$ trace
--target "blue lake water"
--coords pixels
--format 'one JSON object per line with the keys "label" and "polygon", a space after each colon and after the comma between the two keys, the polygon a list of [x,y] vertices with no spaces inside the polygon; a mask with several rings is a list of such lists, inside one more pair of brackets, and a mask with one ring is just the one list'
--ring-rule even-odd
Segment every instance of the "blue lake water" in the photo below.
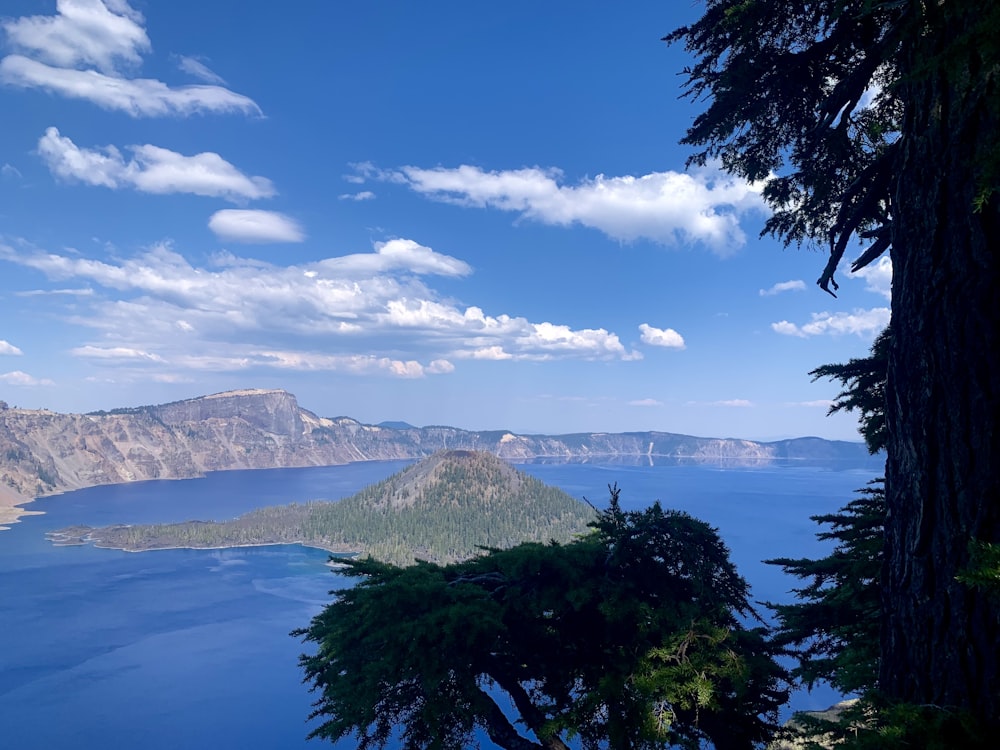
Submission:
{"label": "blue lake water", "polygon": [[[326,567],[327,553],[293,545],[206,551],[178,550],[133,553],[84,547],[55,547],[43,538],[46,531],[79,523],[93,525],[229,518],[257,507],[284,502],[342,498],[408,464],[399,460],[317,468],[224,472],[193,480],[161,481],[92,488],[36,501],[28,508],[43,511],[0,533],[0,734],[3,746],[19,749],[141,747],[145,749],[322,748],[327,744],[306,739],[311,698],[296,663],[303,646],[287,633],[307,624],[345,581]],[[719,528],[757,600],[787,600],[793,582],[760,560],[777,556],[809,556],[822,552],[809,516],[834,511],[879,471],[877,467],[769,466],[736,469],[705,466],[605,466],[590,464],[527,464],[519,467],[544,481],[604,506],[609,482],[619,483],[625,508],[642,508],[657,498],[667,507],[683,509]],[[824,708],[837,697],[828,690],[795,695],[795,709]]]}

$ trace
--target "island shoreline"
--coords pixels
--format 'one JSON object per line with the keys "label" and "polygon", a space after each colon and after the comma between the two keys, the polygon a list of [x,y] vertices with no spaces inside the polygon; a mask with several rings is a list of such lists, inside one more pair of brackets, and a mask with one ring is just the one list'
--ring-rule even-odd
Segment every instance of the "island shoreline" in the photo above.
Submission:
{"label": "island shoreline", "polygon": [[[400,461],[418,461],[427,456],[415,455],[406,457],[382,458],[364,458],[353,461],[325,464],[225,468],[183,476],[143,478],[116,482],[102,482],[62,488],[31,497],[25,496],[8,487],[0,486],[0,531],[9,530],[8,524],[18,523],[21,517],[33,515],[44,515],[44,511],[33,511],[22,507],[39,499],[53,497],[93,487],[118,485],[160,481],[180,481],[203,478],[217,472],[313,468],[322,468],[364,463]],[[585,456],[568,456],[564,454],[543,454],[513,457],[497,456],[511,464],[530,463],[557,463],[575,464],[602,463],[602,460],[613,459],[617,461],[628,460],[652,463],[656,460],[675,461],[679,463],[691,462],[701,465],[716,465],[728,468],[735,464],[745,465],[752,464],[836,462],[842,459],[820,459],[804,457],[772,456],[748,456],[744,457],[710,456],[696,454],[684,455],[660,453],[591,453]]]}

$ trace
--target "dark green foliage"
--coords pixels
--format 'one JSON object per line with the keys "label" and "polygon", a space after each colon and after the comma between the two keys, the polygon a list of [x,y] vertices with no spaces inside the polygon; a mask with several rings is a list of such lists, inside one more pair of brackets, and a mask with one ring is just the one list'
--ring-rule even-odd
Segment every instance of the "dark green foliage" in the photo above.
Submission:
{"label": "dark green foliage", "polygon": [[805,586],[794,590],[797,601],[791,604],[768,604],[778,619],[775,642],[790,648],[799,663],[792,673],[811,688],[817,681],[826,681],[844,693],[867,692],[877,687],[881,614],[881,591],[879,584],[883,559],[885,508],[883,480],[877,479],[858,492],[859,497],[834,514],[813,516],[812,520],[830,529],[816,533],[818,539],[837,544],[830,554],[818,560],[779,558],[765,561],[782,567],[786,573],[807,582]]}
{"label": "dark green foliage", "polygon": [[845,364],[825,364],[809,372],[813,379],[825,378],[839,380],[844,388],[837,396],[828,413],[832,414],[841,411],[854,411],[858,413],[861,431],[869,451],[873,454],[885,450],[888,439],[885,416],[885,400],[889,345],[891,340],[891,328],[887,327],[878,335],[873,343],[868,357],[852,359]]}
{"label": "dark green foliage", "polygon": [[996,595],[1000,596],[1000,544],[983,542],[978,540],[971,540],[970,545],[970,564],[969,569],[958,576],[959,580],[967,585],[989,591]]}
{"label": "dark green foliage", "polygon": [[[574,736],[587,748],[661,748],[665,743],[694,748],[708,741],[718,748],[755,748],[770,737],[777,709],[786,698],[785,676],[762,629],[747,624],[754,620],[746,583],[737,573],[713,528],[685,514],[654,507],[642,512],[622,512],[613,489],[610,508],[599,516],[592,534],[565,545],[530,543],[444,567],[424,562],[405,569],[370,561],[349,562],[348,574],[359,579],[298,634],[318,649],[300,659],[307,678],[319,695],[313,716],[323,721],[313,735],[333,740],[353,736],[362,750],[383,747],[394,730],[400,731],[405,749],[467,747],[477,727],[503,748],[562,748]],[[500,709],[506,699],[514,709],[510,718]]]}
{"label": "dark green foliage", "polygon": [[[819,540],[836,543],[832,552],[819,560],[779,558],[765,561],[782,567],[786,573],[808,583],[795,591],[798,600],[791,604],[768,604],[779,620],[775,641],[789,648],[799,663],[792,673],[810,687],[817,681],[825,681],[846,693],[871,691],[877,688],[880,650],[879,646],[882,611],[880,580],[882,574],[886,505],[883,479],[876,479],[857,492],[860,496],[835,513],[811,517],[813,521],[830,529],[816,533]],[[815,378],[825,377],[839,380],[844,387],[829,412],[856,411],[869,449],[873,454],[885,448],[885,395],[887,355],[890,333],[888,328],[875,339],[869,357],[850,360],[847,364],[826,364],[809,373]]]}
{"label": "dark green foliage", "polygon": [[[676,30],[665,40],[684,43],[697,60],[686,72],[689,98],[709,100],[706,111],[697,117],[682,142],[701,148],[690,159],[699,165],[717,157],[728,171],[754,181],[766,180],[764,196],[775,209],[763,230],[791,242],[830,243],[831,261],[819,282],[827,290],[849,240],[856,231],[874,240],[872,260],[891,245],[884,228],[890,218],[892,161],[898,145],[902,109],[890,86],[898,73],[895,60],[905,15],[902,3],[841,0],[772,2],[763,0],[707,0],[705,14],[696,24]],[[855,108],[872,85],[880,89],[868,108]]]}
{"label": "dark green foliage", "polygon": [[886,447],[884,564],[879,584],[883,601],[878,687],[901,712],[906,705],[939,706],[943,716],[967,712],[995,735],[1000,731],[1000,602],[988,588],[970,584],[985,548],[1000,541],[1000,442],[995,438],[1000,407],[1000,307],[995,303],[1000,274],[996,249],[1000,240],[1000,36],[1000,4],[994,0],[786,0],[706,0],[704,17],[666,38],[684,44],[695,60],[687,71],[687,94],[707,104],[686,134],[696,164],[718,158],[726,170],[751,180],[768,180],[762,191],[774,210],[764,229],[789,243],[829,243],[829,259],[817,283],[833,294],[834,278],[852,238],[868,246],[851,265],[856,271],[889,250],[893,262],[892,335],[884,340],[885,369],[853,371],[851,363],[829,373],[849,386],[886,381],[875,412],[861,407],[869,446]]}
{"label": "dark green foliage", "polygon": [[[833,719],[797,715],[796,720],[803,732],[817,740],[816,748],[829,747],[831,739],[847,750],[872,750],[884,748],[983,749],[994,746],[980,723],[968,712],[931,705],[887,702],[879,692],[880,627],[882,620],[882,592],[879,582],[882,573],[886,508],[883,479],[875,479],[838,513],[811,517],[830,530],[817,533],[818,539],[837,543],[830,555],[817,560],[779,558],[766,562],[784,567],[785,572],[809,583],[796,591],[797,601],[791,604],[768,604],[779,620],[774,642],[786,647],[799,663],[792,673],[809,687],[822,679],[845,693],[861,694],[863,699]],[[885,448],[885,393],[886,363],[890,332],[888,328],[874,341],[869,358],[855,359],[843,365],[825,364],[810,373],[815,377],[837,378],[844,387],[830,411],[857,411],[868,447],[874,453]],[[967,585],[1000,592],[1000,546],[971,541],[971,568],[958,578]]]}
{"label": "dark green foliage", "polygon": [[[819,540],[836,543],[832,553],[818,560],[781,558],[765,561],[782,567],[786,573],[809,583],[796,591],[797,601],[791,604],[768,604],[779,620],[776,641],[789,648],[800,664],[792,673],[811,687],[819,679],[845,692],[868,692],[877,688],[880,649],[879,645],[882,610],[880,580],[882,572],[886,507],[883,479],[876,479],[857,492],[860,496],[834,514],[812,516],[812,520],[830,529],[816,533]],[[885,407],[886,361],[890,332],[888,328],[874,340],[870,357],[850,360],[847,364],[827,364],[814,369],[812,376],[839,379],[844,387],[829,411],[856,411],[869,449],[873,454],[885,448]]]}

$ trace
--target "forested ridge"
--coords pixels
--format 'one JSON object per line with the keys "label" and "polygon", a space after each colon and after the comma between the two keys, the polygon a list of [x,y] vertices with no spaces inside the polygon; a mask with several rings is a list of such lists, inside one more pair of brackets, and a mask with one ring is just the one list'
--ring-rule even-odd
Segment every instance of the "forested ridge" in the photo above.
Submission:
{"label": "forested ridge", "polygon": [[50,536],[57,543],[92,541],[100,546],[136,551],[178,547],[199,548],[299,543],[341,553],[363,553],[394,564],[409,564],[416,558],[440,562],[460,561],[476,554],[480,547],[506,548],[527,541],[569,540],[594,519],[594,511],[584,503],[517,470],[491,454],[453,450],[433,456],[341,500],[298,503],[260,508],[230,520],[141,525],[116,525],[103,528],[75,527],[56,532]]}

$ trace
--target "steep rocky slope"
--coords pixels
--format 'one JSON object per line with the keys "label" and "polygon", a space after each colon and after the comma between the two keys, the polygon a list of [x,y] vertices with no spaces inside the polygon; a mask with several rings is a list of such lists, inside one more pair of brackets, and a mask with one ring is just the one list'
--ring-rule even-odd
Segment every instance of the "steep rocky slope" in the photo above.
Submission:
{"label": "steep rocky slope", "polygon": [[238,390],[167,404],[84,414],[60,414],[49,411],[9,408],[0,402],[0,484],[24,496],[33,497],[95,485],[151,479],[192,477],[219,470],[331,465],[357,461],[419,458],[446,449],[484,450],[510,460],[549,458],[560,460],[647,460],[664,457],[694,461],[739,462],[779,459],[849,459],[863,462],[867,455],[861,443],[833,442],[813,438],[765,443],[742,440],[701,438],[658,432],[624,433],[586,433],[554,436],[516,435],[507,431],[469,431],[448,427],[398,428],[363,424],[349,417],[322,418],[300,407],[293,395],[281,390]]}

